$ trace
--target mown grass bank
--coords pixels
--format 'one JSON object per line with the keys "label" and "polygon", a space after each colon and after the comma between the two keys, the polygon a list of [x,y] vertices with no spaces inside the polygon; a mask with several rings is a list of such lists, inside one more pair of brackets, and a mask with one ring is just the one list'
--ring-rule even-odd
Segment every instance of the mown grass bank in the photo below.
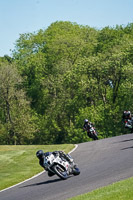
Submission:
{"label": "mown grass bank", "polygon": [[0,185],[0,190],[4,189],[8,187],[18,183],[27,179],[42,171],[43,171],[43,169],[39,164],[39,162],[36,156],[36,151],[40,149],[44,150],[45,152],[48,151],[62,150],[66,152],[67,153],[71,151],[74,147],[74,145],[70,144],[65,144],[61,145],[0,145],[0,180],[1,178]]}
{"label": "mown grass bank", "polygon": [[115,183],[114,183],[111,185],[98,189],[88,193],[71,198],[68,200],[133,200],[133,178],[131,178],[129,179]]}

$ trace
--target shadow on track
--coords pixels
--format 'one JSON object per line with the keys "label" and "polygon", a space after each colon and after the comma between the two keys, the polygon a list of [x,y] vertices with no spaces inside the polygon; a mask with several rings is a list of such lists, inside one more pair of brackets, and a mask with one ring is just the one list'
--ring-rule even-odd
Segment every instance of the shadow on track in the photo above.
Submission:
{"label": "shadow on track", "polygon": [[124,140],[111,143],[113,144],[117,143],[128,142],[133,141],[133,139],[127,139],[129,140]]}
{"label": "shadow on track", "polygon": [[133,140],[133,139],[128,139],[130,140],[125,140],[119,142],[128,142]]}
{"label": "shadow on track", "polygon": [[132,149],[133,149],[133,146],[129,147],[127,147],[120,150]]}
{"label": "shadow on track", "polygon": [[20,188],[30,187],[35,186],[46,184],[55,183],[55,182],[64,181],[61,179],[57,179],[53,180],[50,180],[43,182],[36,183],[23,186],[19,187]]}

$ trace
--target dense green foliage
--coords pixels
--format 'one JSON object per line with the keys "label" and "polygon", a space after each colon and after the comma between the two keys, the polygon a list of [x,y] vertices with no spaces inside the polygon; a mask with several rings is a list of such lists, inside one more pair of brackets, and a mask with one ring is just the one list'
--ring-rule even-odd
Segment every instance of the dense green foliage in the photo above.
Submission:
{"label": "dense green foliage", "polygon": [[132,111],[133,83],[133,75],[132,71],[133,67],[133,23],[126,26],[106,27],[100,30],[86,26],[82,26],[75,23],[58,21],[53,23],[45,30],[39,30],[38,32],[21,34],[16,43],[12,58],[6,56],[0,59],[0,144],[35,144],[78,143],[88,141],[88,137],[82,130],[84,119],[87,118],[94,123],[99,133],[101,138],[124,134],[125,132],[121,122],[121,118],[123,110],[128,109]]}

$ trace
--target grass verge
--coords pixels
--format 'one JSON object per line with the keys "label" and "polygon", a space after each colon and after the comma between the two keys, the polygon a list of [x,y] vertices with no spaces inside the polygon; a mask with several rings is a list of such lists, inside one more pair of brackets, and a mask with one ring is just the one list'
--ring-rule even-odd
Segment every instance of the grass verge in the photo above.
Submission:
{"label": "grass verge", "polygon": [[64,144],[62,145],[15,145],[0,145],[0,176],[1,180],[0,185],[0,190],[4,189],[8,187],[18,183],[27,179],[44,170],[43,169],[39,164],[39,161],[36,156],[36,151],[40,149],[44,150],[45,152],[49,151],[62,150],[66,152],[67,153],[71,151],[74,147],[74,145],[70,144]]}
{"label": "grass verge", "polygon": [[98,189],[88,193],[71,198],[68,200],[133,200],[133,178],[129,178],[129,179],[115,183],[114,183],[111,185]]}

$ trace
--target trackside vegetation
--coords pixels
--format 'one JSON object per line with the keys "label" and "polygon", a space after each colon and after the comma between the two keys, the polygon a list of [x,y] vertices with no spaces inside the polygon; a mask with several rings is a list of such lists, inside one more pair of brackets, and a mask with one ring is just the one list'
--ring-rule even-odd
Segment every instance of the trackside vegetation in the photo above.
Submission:
{"label": "trackside vegetation", "polygon": [[92,192],[77,196],[69,199],[70,200],[133,200],[133,188],[132,190],[133,182],[133,178],[129,178],[129,179],[119,182],[113,184],[96,190],[92,191]]}
{"label": "trackside vegetation", "polygon": [[81,130],[86,117],[95,124],[100,138],[110,137],[126,133],[122,125],[121,120],[122,112],[127,109],[132,111],[133,105],[133,23],[112,27],[105,27],[99,30],[88,26],[81,25],[67,21],[56,21],[50,25],[47,29],[41,29],[35,32],[21,34],[16,42],[12,54],[12,58],[7,55],[0,58],[0,145],[10,145],[54,144],[79,143],[88,141],[88,136]]}
{"label": "trackside vegetation", "polygon": [[71,151],[74,147],[74,145],[68,144],[70,145],[64,144],[60,145],[0,145],[0,179],[1,177],[0,186],[0,190],[1,190],[13,185],[25,180],[33,176],[42,171],[43,171],[43,169],[39,164],[39,162],[36,156],[36,151],[40,149],[44,150],[45,152],[49,151],[62,150],[66,152],[67,153]]}
{"label": "trackside vegetation", "polygon": [[[105,27],[99,30],[88,26],[81,25],[67,21],[56,21],[50,25],[47,29],[41,29],[36,32],[20,34],[20,36],[16,42],[11,57],[7,55],[0,57],[0,175],[1,179],[0,186],[0,190],[4,189],[20,182],[35,175],[43,170],[39,165],[35,154],[37,150],[42,149],[46,151],[63,150],[67,153],[73,148],[75,143],[82,143],[90,140],[82,130],[84,119],[87,118],[94,123],[99,133],[99,138],[105,138],[125,134],[129,131],[122,126],[121,119],[123,110],[133,110],[133,23],[112,27]],[[115,200],[133,200],[133,178],[122,181],[70,199],[74,200]]]}

